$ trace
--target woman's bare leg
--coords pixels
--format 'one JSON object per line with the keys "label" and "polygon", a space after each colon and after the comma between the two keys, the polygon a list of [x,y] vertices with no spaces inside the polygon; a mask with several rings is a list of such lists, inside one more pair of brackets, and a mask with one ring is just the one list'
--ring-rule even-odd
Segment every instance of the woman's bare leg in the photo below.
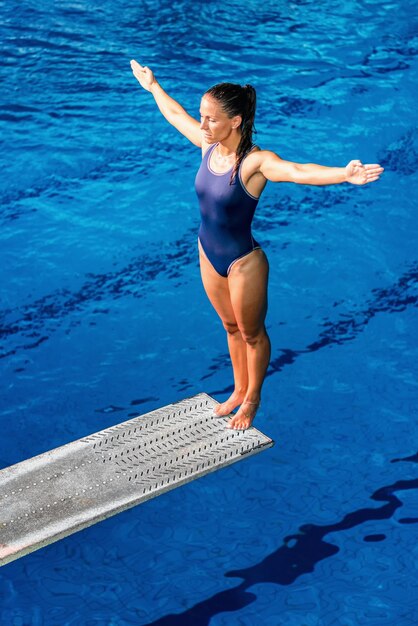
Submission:
{"label": "woman's bare leg", "polygon": [[245,397],[248,385],[247,356],[247,345],[241,336],[231,303],[228,278],[220,276],[215,270],[205,255],[199,241],[200,265],[202,280],[206,293],[211,303],[221,319],[227,334],[228,346],[232,364],[234,381],[234,390],[228,400],[218,406],[216,412],[219,416],[228,414],[241,404]]}
{"label": "woman's bare leg", "polygon": [[227,339],[229,352],[231,359],[233,371],[234,385],[234,390],[228,400],[218,406],[216,410],[217,415],[227,415],[241,404],[246,394],[248,385],[247,356],[246,344],[241,335],[237,327],[232,331],[227,331]]}
{"label": "woman's bare leg", "polygon": [[269,268],[267,258],[262,250],[256,250],[234,263],[228,277],[229,291],[232,308],[242,338],[246,344],[248,383],[247,392],[236,415],[229,421],[229,427],[237,429],[245,429],[250,426],[255,416],[261,397],[261,390],[270,358],[270,341],[266,331],[264,322],[267,311],[267,288]]}

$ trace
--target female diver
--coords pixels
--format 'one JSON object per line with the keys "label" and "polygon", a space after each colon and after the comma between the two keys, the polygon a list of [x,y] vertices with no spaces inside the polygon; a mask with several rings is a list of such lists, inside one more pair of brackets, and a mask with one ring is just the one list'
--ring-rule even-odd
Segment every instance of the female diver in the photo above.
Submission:
{"label": "female diver", "polygon": [[152,94],[161,113],[174,127],[202,151],[202,161],[196,177],[196,190],[200,206],[201,218],[198,241],[201,275],[206,294],[221,320],[226,331],[234,378],[234,391],[228,399],[216,407],[215,414],[219,416],[229,415],[239,405],[239,409],[228,422],[228,428],[246,429],[251,426],[260,402],[262,386],[270,358],[270,342],[264,324],[267,310],[267,286],[269,267],[266,255],[251,235],[251,224],[258,200],[267,182],[289,182],[313,185],[326,185],[347,182],[358,185],[363,185],[377,180],[384,169],[378,164],[363,164],[358,160],[353,160],[345,167],[327,167],[311,163],[303,164],[283,160],[272,151],[262,150],[252,143],[256,102],[256,94],[253,87],[226,83],[215,85],[203,95],[200,105],[200,123],[188,114],[184,108],[164,91],[151,70],[132,60],[131,67],[135,77],[143,88]]}

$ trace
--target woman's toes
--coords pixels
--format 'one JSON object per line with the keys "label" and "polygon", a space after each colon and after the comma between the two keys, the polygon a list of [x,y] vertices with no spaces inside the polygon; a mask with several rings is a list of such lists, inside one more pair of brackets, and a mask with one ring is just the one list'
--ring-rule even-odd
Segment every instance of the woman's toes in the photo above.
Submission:
{"label": "woman's toes", "polygon": [[[251,427],[253,421],[257,411],[258,404],[251,402],[243,402],[240,409],[230,420],[227,425],[227,427],[232,429],[239,430],[245,430]],[[251,413],[247,414],[242,407],[245,405],[249,405],[249,409],[251,406]]]}
{"label": "woman's toes", "polygon": [[240,430],[246,430],[251,424],[250,420],[240,418],[236,416],[232,418],[231,419],[227,424],[227,428],[231,429]]}

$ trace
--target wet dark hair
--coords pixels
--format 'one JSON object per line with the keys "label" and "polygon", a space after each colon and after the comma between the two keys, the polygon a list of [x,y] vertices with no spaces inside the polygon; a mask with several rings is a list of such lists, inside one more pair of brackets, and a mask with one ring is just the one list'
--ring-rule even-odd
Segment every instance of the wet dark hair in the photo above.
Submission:
{"label": "wet dark hair", "polygon": [[254,122],[256,107],[256,91],[251,85],[247,84],[243,86],[232,83],[219,83],[207,90],[205,94],[210,96],[217,100],[228,117],[241,116],[242,120],[240,127],[241,133],[241,139],[236,152],[237,158],[231,176],[231,182],[232,182],[244,157],[253,145],[252,140],[253,133],[256,133]]}

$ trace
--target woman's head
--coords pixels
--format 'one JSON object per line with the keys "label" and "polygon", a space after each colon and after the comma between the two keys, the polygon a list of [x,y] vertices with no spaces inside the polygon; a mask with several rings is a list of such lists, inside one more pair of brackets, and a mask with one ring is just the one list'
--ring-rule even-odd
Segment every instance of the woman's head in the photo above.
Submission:
{"label": "woman's head", "polygon": [[241,86],[237,84],[229,83],[219,83],[206,91],[205,95],[210,97],[217,101],[229,118],[240,117],[241,121],[240,130],[242,131],[247,128],[253,131],[254,120],[256,107],[256,93],[254,88],[250,85]]}
{"label": "woman's head", "polygon": [[254,124],[256,105],[256,93],[254,88],[250,85],[241,86],[233,83],[220,83],[207,90],[202,99],[201,110],[202,121],[201,126],[206,142],[211,143],[228,138],[230,133],[237,132],[240,140],[236,153],[237,160],[234,175],[245,153],[252,147],[252,136],[255,131]]}

